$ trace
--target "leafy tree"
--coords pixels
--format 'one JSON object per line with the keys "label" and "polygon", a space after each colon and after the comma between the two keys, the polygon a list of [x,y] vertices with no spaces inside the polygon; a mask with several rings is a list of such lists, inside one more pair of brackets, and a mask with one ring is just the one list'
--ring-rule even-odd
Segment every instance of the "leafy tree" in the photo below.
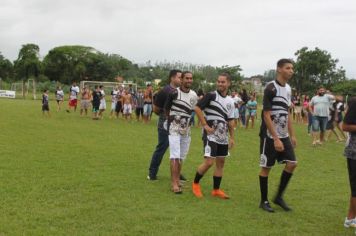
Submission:
{"label": "leafy tree", "polygon": [[5,81],[10,81],[13,77],[13,65],[10,60],[6,59],[0,52],[0,78],[4,80]]}
{"label": "leafy tree", "polygon": [[41,62],[39,58],[39,46],[35,44],[24,44],[26,45],[22,45],[22,47],[19,52],[17,60],[15,60],[14,64],[14,68],[16,76],[19,79],[27,79],[32,76],[36,78],[38,77],[41,71]]}
{"label": "leafy tree", "polygon": [[276,79],[276,71],[275,69],[271,69],[269,70],[264,72],[264,74],[262,78],[261,78],[263,83],[266,83],[272,81]]}
{"label": "leafy tree", "polygon": [[298,92],[307,92],[313,90],[315,90],[318,86],[322,85],[330,89],[334,84],[345,80],[345,70],[341,67],[337,68],[338,59],[333,59],[330,53],[324,50],[317,48],[313,50],[309,50],[307,47],[303,47],[294,54],[297,58],[294,67],[295,75],[291,83],[294,87],[295,86]]}
{"label": "leafy tree", "polygon": [[338,83],[335,84],[332,88],[332,92],[336,94],[345,95],[345,96],[348,95],[356,96],[356,80],[345,80],[345,81]]}

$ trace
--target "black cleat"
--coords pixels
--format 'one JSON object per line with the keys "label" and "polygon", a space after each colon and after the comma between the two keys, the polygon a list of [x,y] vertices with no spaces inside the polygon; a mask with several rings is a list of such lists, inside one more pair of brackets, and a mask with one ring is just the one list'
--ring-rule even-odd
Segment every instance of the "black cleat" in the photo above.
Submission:
{"label": "black cleat", "polygon": [[259,207],[263,209],[265,211],[270,212],[268,213],[273,213],[274,211],[274,210],[270,205],[268,201],[263,201],[265,202],[261,202]]}
{"label": "black cleat", "polygon": [[274,204],[278,205],[283,209],[286,211],[291,211],[292,209],[287,205],[283,199],[284,198],[278,197],[276,197],[273,202]]}
{"label": "black cleat", "polygon": [[180,181],[185,182],[189,181],[181,174],[180,175]]}

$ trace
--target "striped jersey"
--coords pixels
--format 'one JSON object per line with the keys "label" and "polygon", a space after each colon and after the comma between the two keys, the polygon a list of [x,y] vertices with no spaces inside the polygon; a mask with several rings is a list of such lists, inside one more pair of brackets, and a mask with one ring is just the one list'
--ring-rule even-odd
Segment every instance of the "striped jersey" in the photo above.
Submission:
{"label": "striped jersey", "polygon": [[[263,105],[263,111],[269,111],[271,112],[271,118],[273,126],[279,138],[285,138],[289,137],[288,128],[288,111],[291,104],[291,87],[287,84],[283,86],[276,80],[268,83],[265,88],[264,92]],[[260,132],[260,136],[264,138],[266,137],[273,138],[268,130],[265,122],[263,116],[263,112],[262,113],[262,122]]]}
{"label": "striped jersey", "polygon": [[214,133],[208,135],[204,129],[203,138],[207,138],[210,141],[215,142],[219,144],[228,144],[228,121],[233,120],[234,118],[234,111],[235,107],[234,100],[229,96],[222,96],[218,91],[214,91],[206,94],[198,103],[197,105],[200,109],[204,111],[205,117],[207,124],[214,129]]}
{"label": "striped jersey", "polygon": [[178,88],[171,93],[170,93],[164,107],[167,114],[169,110],[168,125],[168,130],[170,135],[190,135],[190,120],[192,112],[196,104],[198,99],[197,94],[193,90],[189,90],[189,92],[185,92]]}

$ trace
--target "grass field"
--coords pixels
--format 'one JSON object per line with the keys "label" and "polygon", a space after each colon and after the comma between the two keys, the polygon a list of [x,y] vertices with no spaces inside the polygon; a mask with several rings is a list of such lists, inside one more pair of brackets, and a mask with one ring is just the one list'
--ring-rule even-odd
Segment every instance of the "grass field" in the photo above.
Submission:
{"label": "grass field", "polygon": [[[354,230],[343,228],[343,221],[347,212],[349,191],[345,159],[342,155],[343,145],[332,140],[322,147],[314,148],[310,146],[310,139],[306,134],[305,125],[296,126],[299,145],[296,151],[299,164],[284,197],[294,210],[287,213],[275,206],[276,213],[268,214],[258,208],[260,197],[258,178],[259,150],[258,123],[254,130],[237,130],[237,146],[231,152],[231,158],[227,159],[222,188],[231,196],[230,200],[215,199],[210,196],[212,185],[211,170],[201,181],[205,198],[196,200],[190,191],[190,185],[196,169],[202,160],[202,147],[199,128],[193,128],[191,149],[182,171],[190,180],[184,187],[184,194],[175,196],[170,190],[169,162],[166,154],[159,173],[159,181],[146,181],[148,165],[157,139],[155,121],[148,125],[134,122],[128,123],[122,120],[109,120],[93,121],[76,113],[55,112],[55,103],[51,101],[52,118],[42,118],[40,101],[26,100],[12,100],[0,99],[0,235],[185,235],[354,235]],[[283,166],[276,166],[270,176],[269,195],[271,200],[277,187]]]}

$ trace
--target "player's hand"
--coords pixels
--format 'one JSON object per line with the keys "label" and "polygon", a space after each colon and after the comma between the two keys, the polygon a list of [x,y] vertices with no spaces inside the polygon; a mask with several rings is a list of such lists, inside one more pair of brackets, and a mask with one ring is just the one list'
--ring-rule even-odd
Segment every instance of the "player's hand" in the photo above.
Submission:
{"label": "player's hand", "polygon": [[214,133],[214,129],[209,126],[206,124],[207,125],[203,125],[205,126],[203,127],[207,133],[208,134],[213,134]]}
{"label": "player's hand", "polygon": [[232,149],[234,147],[235,143],[233,138],[230,138],[229,141],[229,149]]}
{"label": "player's hand", "polygon": [[291,137],[291,141],[293,148],[296,148],[297,144],[297,141],[295,137],[293,137],[295,136]]}
{"label": "player's hand", "polygon": [[275,139],[274,142],[274,146],[277,152],[281,152],[284,151],[284,146],[280,139],[278,138],[279,139]]}

